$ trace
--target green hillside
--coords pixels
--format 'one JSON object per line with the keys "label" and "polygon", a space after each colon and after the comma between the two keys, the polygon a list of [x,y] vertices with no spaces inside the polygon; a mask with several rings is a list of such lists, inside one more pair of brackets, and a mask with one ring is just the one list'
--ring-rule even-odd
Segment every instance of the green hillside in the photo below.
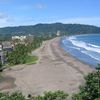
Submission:
{"label": "green hillside", "polygon": [[10,27],[0,28],[0,38],[2,39],[7,38],[5,39],[9,38],[14,35],[22,35],[33,34],[35,36],[39,36],[43,35],[41,36],[50,35],[48,34],[53,35],[54,35],[58,32],[56,31],[60,31],[61,35],[72,35],[79,34],[94,33],[100,33],[100,27],[93,26],[89,25],[75,24],[66,24],[58,23],[54,23],[52,24],[40,24],[28,26],[22,26],[14,27]]}

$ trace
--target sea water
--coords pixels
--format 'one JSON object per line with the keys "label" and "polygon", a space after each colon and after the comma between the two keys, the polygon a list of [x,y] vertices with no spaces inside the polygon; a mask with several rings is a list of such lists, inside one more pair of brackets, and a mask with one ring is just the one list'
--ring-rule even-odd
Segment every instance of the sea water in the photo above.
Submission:
{"label": "sea water", "polygon": [[98,64],[100,64],[100,34],[86,34],[82,35],[77,35],[66,37],[68,36],[62,37],[60,42],[61,46],[65,51],[69,53],[73,56],[82,61],[88,64],[94,66],[92,67],[97,67]]}

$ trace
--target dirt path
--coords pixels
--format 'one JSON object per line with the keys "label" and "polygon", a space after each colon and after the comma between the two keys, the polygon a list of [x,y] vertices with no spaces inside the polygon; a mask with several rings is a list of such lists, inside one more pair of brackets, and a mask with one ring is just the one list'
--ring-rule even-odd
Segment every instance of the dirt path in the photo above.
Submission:
{"label": "dirt path", "polygon": [[[19,65],[12,68],[11,70],[7,70],[4,72],[6,76],[10,76],[16,79],[15,82],[16,87],[13,87],[15,88],[9,90],[13,90],[20,90],[24,93],[22,94],[26,94],[26,95],[30,93],[30,94],[37,95],[43,93],[44,91],[57,90],[63,90],[71,94],[77,92],[78,90],[79,85],[82,84],[83,80],[83,76],[88,73],[94,70],[87,65],[83,63],[82,63],[68,54],[63,51],[59,46],[59,38],[55,38],[57,39],[54,39],[47,41],[43,43],[42,47],[32,53],[38,55],[39,57],[40,58],[38,63],[33,65]],[[6,91],[10,89],[8,89],[6,88],[2,90],[5,91]],[[0,83],[0,87],[2,86]]]}

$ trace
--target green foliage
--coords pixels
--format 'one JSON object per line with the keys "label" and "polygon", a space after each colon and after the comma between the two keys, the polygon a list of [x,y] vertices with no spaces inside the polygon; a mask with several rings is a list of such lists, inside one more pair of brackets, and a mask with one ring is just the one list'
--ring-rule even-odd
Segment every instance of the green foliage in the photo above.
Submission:
{"label": "green foliage", "polygon": [[100,100],[100,98],[96,98],[95,100]]}
{"label": "green foliage", "polygon": [[69,94],[67,94],[62,91],[58,91],[54,92],[45,92],[44,95],[44,100],[48,100],[46,99],[53,100],[65,100],[68,95]]}
{"label": "green foliage", "polygon": [[33,100],[66,100],[66,99],[68,96],[68,94],[63,92],[63,91],[58,90],[58,91],[53,92],[49,91],[50,92],[44,92],[44,95],[42,96],[38,96],[33,98]]}
{"label": "green foliage", "polygon": [[99,65],[95,68],[99,71],[100,69],[100,64],[98,64]]}
{"label": "green foliage", "polygon": [[82,97],[83,96],[79,93],[77,94],[73,94],[72,99],[73,100],[83,100]]}
{"label": "green foliage", "polygon": [[0,29],[0,40],[8,40],[12,37],[10,36],[17,35],[24,35],[31,34],[35,36],[35,37],[38,36],[36,37],[40,36],[44,37],[46,39],[48,37],[55,37],[58,30],[59,32],[60,30],[61,35],[70,35],[79,34],[96,33],[100,33],[100,28],[98,27],[88,25],[74,24],[65,24],[59,23],[56,23],[52,24],[40,24],[28,26],[11,27],[1,28]]}
{"label": "green foliage", "polygon": [[7,54],[7,61],[10,62],[8,63],[12,65],[21,64],[19,63],[24,64],[25,63],[25,59],[27,55],[28,51],[27,45],[26,47],[24,44],[19,44],[17,45],[16,45],[13,51]]}
{"label": "green foliage", "polygon": [[42,42],[44,39],[41,37],[34,37],[34,39],[32,43],[33,44],[28,45],[29,47],[29,49],[30,47],[32,51],[33,50],[41,46]]}
{"label": "green foliage", "polygon": [[25,59],[25,64],[31,64],[36,63],[36,62],[38,59],[38,57],[36,56],[27,56]]}
{"label": "green foliage", "polygon": [[[45,92],[43,96],[39,96],[31,97],[27,100],[66,100],[66,99],[68,96],[68,94],[63,92],[64,91],[57,91],[53,92],[49,91],[51,92]],[[22,93],[18,92],[13,92],[15,93],[0,93],[0,100],[26,100],[24,96],[23,97]]]}
{"label": "green foliage", "polygon": [[4,67],[3,66],[1,60],[0,63],[0,68]]}
{"label": "green foliage", "polygon": [[0,93],[0,100],[25,100],[25,97],[21,94],[23,93],[17,92],[13,92],[15,93]]}
{"label": "green foliage", "polygon": [[98,71],[91,73],[86,76],[85,79],[86,83],[85,81],[85,85],[80,87],[80,92],[78,94],[74,94],[72,98],[74,99],[72,100],[95,100],[96,98],[100,98],[100,72]]}
{"label": "green foliage", "polygon": [[13,51],[8,53],[8,51],[6,54],[7,60],[10,65],[23,64],[28,63],[26,64],[31,64],[35,62],[37,59],[37,57],[35,56],[30,56],[27,54],[32,52],[31,51],[41,46],[43,39],[40,37],[35,37],[32,43],[30,44],[25,43],[28,45],[22,44],[18,44],[15,46]]}

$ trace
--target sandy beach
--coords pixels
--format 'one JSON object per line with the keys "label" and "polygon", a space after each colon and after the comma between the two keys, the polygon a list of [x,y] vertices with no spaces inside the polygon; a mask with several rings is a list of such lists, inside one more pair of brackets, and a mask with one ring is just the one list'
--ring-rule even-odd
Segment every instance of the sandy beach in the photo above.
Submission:
{"label": "sandy beach", "polygon": [[[71,56],[67,53],[59,46],[59,42],[60,38],[54,38],[56,39],[49,40],[44,42],[42,46],[38,49],[32,52],[33,55],[38,55],[39,57],[39,62],[38,60],[37,64],[29,65],[18,65],[13,67],[9,69],[7,69],[3,72],[3,76],[5,77],[10,76],[7,78],[11,80],[10,81],[2,80],[2,83],[0,80],[0,90],[3,91],[12,91],[19,90],[23,92],[23,94],[27,95],[28,94],[37,95],[41,94],[45,91],[56,90],[62,90],[70,94],[75,93],[78,91],[78,87],[82,84],[84,83],[84,78],[83,80],[84,75],[88,74],[88,73],[93,71],[94,69],[90,67],[90,66],[86,64],[81,62],[75,58]],[[6,84],[3,84],[4,83]]]}

